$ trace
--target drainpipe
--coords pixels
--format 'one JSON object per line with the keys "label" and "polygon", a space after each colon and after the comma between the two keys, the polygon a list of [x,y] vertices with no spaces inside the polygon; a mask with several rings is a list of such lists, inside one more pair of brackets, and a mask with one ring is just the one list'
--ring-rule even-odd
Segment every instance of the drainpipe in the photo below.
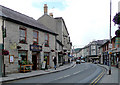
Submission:
{"label": "drainpipe", "polygon": [[[4,51],[4,33],[3,35],[4,27],[4,18],[2,21],[2,31],[3,43],[2,47]],[[2,58],[3,62],[2,60],[3,64],[3,68],[2,66],[3,70],[3,77],[5,77],[5,68],[4,59],[4,55],[2,53]]]}

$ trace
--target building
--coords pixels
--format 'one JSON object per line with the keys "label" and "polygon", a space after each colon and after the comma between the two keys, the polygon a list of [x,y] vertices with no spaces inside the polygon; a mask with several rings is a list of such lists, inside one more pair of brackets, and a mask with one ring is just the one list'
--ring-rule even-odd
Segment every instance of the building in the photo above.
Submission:
{"label": "building", "polygon": [[[2,29],[0,29],[0,78],[2,75],[2,48],[3,42],[2,39],[3,41],[2,33]],[[1,20],[2,20],[0,16],[0,25],[1,27],[2,25],[2,21]],[[1,9],[0,8],[0,10],[1,10]],[[1,15],[1,14],[0,13],[0,15]]]}
{"label": "building", "polygon": [[102,44],[103,45],[104,42],[105,44],[106,40],[96,40],[98,41],[93,41],[91,42],[80,50],[79,55],[80,53],[80,57],[81,55],[83,59],[87,62],[92,62],[99,61],[100,57],[99,56],[99,48]]}
{"label": "building", "polygon": [[58,62],[57,63],[58,66],[64,63],[67,63],[69,59],[69,57],[68,57],[71,53],[71,49],[72,43],[71,43],[69,34],[65,23],[63,18],[62,17],[58,17],[54,18],[52,13],[51,12],[48,16],[48,8],[47,4],[44,4],[44,15],[38,19],[38,23],[39,22],[43,24],[51,30],[58,34],[58,36],[56,36],[56,54]]}
{"label": "building", "polygon": [[[99,49],[102,51],[100,53],[101,57],[101,62],[102,60],[101,64],[109,65],[109,54],[111,51],[111,65],[114,66],[116,66],[119,62],[120,64],[120,48],[119,37],[115,37],[117,36],[113,37],[111,40],[112,44],[112,46],[111,50],[109,50],[109,46],[110,42],[108,41],[102,45]],[[120,67],[119,66],[119,68],[120,68]]]}
{"label": "building", "polygon": [[[4,49],[8,51],[9,51],[9,55],[4,55],[3,59],[1,60],[4,60],[2,65],[2,67],[4,63],[5,65],[5,73],[8,73],[19,72],[19,65],[21,60],[28,60],[32,62],[33,64],[33,68],[31,69],[36,70],[41,69],[41,65],[44,60],[44,59],[47,55],[47,64],[49,68],[54,66],[53,65],[52,56],[56,53],[51,50],[56,50],[56,38],[57,34],[53,31],[36,20],[30,17],[13,10],[5,7],[4,6],[0,6],[0,34],[2,33],[2,26],[6,32],[6,36],[4,39]],[[2,74],[4,71],[3,66],[2,68]],[[1,37],[2,39],[2,35],[0,35],[0,39]],[[0,43],[3,43],[3,41],[0,41]]]}

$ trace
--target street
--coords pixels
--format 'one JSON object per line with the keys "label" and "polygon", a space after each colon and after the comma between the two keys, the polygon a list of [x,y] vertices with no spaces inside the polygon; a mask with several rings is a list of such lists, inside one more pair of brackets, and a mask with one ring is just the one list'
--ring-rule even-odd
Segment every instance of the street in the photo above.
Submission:
{"label": "street", "polygon": [[83,63],[79,64],[77,64],[72,67],[72,68],[62,71],[58,72],[45,75],[37,76],[38,77],[33,77],[24,79],[12,81],[10,82],[6,82],[8,83],[12,83],[10,84],[17,83],[27,83],[25,84],[30,83],[91,83],[99,74],[103,72],[103,68],[98,66],[96,65],[98,64]]}

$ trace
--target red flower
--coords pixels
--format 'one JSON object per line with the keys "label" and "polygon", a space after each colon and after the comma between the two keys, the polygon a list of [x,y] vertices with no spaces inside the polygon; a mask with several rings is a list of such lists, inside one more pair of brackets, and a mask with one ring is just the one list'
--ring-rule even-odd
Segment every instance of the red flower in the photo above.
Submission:
{"label": "red flower", "polygon": [[9,55],[9,51],[7,50],[2,50],[2,54],[5,55]]}

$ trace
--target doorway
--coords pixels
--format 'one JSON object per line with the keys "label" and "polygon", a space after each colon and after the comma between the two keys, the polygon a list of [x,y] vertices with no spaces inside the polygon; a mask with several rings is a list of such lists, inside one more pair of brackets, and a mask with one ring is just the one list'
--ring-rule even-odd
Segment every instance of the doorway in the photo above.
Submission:
{"label": "doorway", "polygon": [[32,59],[33,65],[32,69],[35,70],[37,70],[37,56],[36,55],[32,55]]}
{"label": "doorway", "polygon": [[32,52],[32,60],[33,64],[32,69],[35,70],[39,69],[40,67],[40,61],[39,63],[40,59],[39,57],[41,57],[39,55],[41,54],[38,52]]}

